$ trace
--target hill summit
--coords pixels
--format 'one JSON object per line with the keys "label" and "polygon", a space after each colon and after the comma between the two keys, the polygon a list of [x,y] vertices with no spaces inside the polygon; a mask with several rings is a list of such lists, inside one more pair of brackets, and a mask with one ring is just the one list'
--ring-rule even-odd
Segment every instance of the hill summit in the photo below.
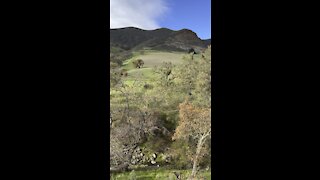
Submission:
{"label": "hill summit", "polygon": [[211,40],[203,40],[198,37],[197,34],[192,31],[187,29],[183,29],[178,31],[171,30],[166,28],[162,28],[153,30],[145,30],[133,27],[126,27],[128,28],[110,29],[110,47],[115,47],[120,48],[126,50],[137,50],[146,49],[172,51],[186,51],[192,48],[196,50],[196,51],[200,51],[206,48],[210,43],[211,45]]}

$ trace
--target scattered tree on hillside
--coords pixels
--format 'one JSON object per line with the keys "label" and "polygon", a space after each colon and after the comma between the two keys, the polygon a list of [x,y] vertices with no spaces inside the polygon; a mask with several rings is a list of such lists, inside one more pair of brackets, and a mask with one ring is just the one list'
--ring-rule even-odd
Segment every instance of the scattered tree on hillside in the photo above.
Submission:
{"label": "scattered tree on hillside", "polygon": [[178,66],[175,72],[175,76],[177,77],[177,81],[176,85],[180,92],[181,93],[189,94],[191,99],[188,99],[198,106],[211,107],[211,49],[208,48],[203,55],[207,58],[201,58],[193,60],[191,59],[185,59],[184,63]]}
{"label": "scattered tree on hillside", "polygon": [[121,76],[127,77],[128,75],[128,73],[126,69],[122,69],[120,73]]}
{"label": "scattered tree on hillside", "polygon": [[136,59],[138,60],[134,60],[132,63],[134,64],[135,68],[140,68],[144,66],[144,61],[140,59]]}
{"label": "scattered tree on hillside", "polygon": [[192,48],[191,47],[188,51],[189,54],[192,53],[196,54],[195,50]]}
{"label": "scattered tree on hillside", "polygon": [[163,86],[167,87],[171,84],[173,79],[175,78],[173,74],[172,73],[174,66],[171,62],[162,62],[164,63],[160,66],[158,66],[154,68],[154,72],[160,75],[160,82],[161,84],[159,85],[165,85]]}

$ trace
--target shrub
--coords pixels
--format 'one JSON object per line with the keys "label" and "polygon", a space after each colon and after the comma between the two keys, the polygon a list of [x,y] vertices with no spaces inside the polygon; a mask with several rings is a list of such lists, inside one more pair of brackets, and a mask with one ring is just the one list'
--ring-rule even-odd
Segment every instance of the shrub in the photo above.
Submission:
{"label": "shrub", "polygon": [[153,85],[149,84],[145,84],[143,87],[145,88],[143,89],[153,89]]}
{"label": "shrub", "polygon": [[133,63],[135,68],[139,68],[143,67],[144,63],[144,61],[140,59],[136,59],[138,60],[135,60],[131,63]]}

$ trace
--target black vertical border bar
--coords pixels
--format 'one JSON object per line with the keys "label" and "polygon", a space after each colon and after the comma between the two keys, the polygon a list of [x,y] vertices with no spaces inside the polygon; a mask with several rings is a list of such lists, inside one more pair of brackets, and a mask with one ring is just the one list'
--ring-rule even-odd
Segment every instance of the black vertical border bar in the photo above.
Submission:
{"label": "black vertical border bar", "polygon": [[109,45],[108,47],[109,39],[110,1],[98,0],[96,6],[96,24],[95,22],[96,35],[92,35],[96,38],[96,66],[97,68],[95,72],[97,89],[96,97],[97,107],[96,106],[97,112],[97,122],[96,126],[97,132],[96,136],[98,141],[97,146],[97,151],[96,156],[97,162],[97,172],[98,178],[96,179],[102,180],[109,179],[109,161],[110,131],[108,122],[108,118],[110,110],[110,98],[109,94],[110,94],[109,72],[108,72],[110,64],[108,63],[109,57],[108,55],[110,50]]}
{"label": "black vertical border bar", "polygon": [[212,104],[213,111],[212,112],[212,159],[212,170],[211,174],[213,179],[224,179],[225,169],[224,161],[225,157],[224,153],[225,141],[224,136],[225,138],[225,126],[224,111],[225,113],[223,82],[225,77],[223,76],[225,67],[224,54],[224,25],[225,21],[224,16],[224,6],[223,1],[219,0],[213,0],[211,4],[212,28],[212,74],[213,78],[212,85],[213,89],[212,96],[213,101]]}

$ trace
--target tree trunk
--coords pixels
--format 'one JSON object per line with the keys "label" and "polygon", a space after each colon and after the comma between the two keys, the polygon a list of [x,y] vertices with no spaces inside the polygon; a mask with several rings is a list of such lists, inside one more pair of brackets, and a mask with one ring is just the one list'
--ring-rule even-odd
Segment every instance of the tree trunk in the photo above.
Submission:
{"label": "tree trunk", "polygon": [[195,158],[193,161],[193,165],[192,174],[191,173],[192,178],[194,178],[197,172],[198,157],[199,157],[204,140],[204,136],[201,136],[199,140],[197,146]]}

